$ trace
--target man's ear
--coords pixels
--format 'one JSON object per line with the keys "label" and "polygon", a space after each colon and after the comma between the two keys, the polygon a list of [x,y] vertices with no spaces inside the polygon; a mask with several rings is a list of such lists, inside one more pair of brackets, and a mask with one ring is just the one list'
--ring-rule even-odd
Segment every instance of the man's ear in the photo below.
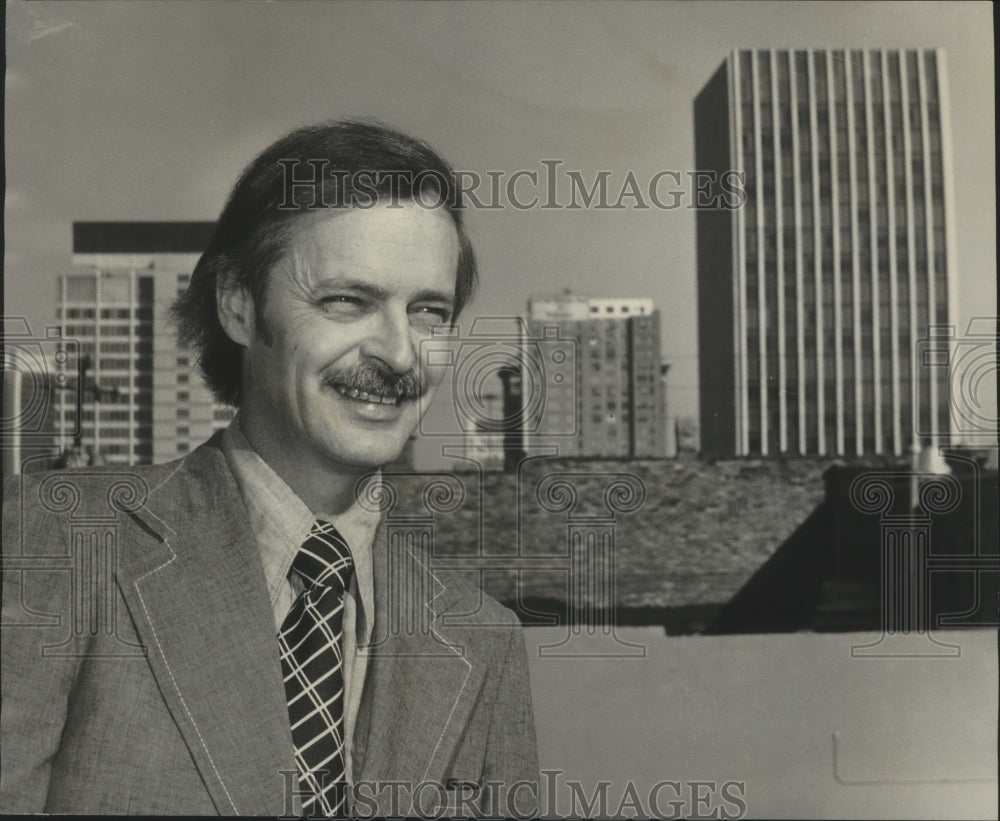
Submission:
{"label": "man's ear", "polygon": [[227,335],[237,344],[248,348],[254,332],[254,307],[253,298],[245,288],[221,277],[217,280],[216,293],[217,309],[220,322]]}

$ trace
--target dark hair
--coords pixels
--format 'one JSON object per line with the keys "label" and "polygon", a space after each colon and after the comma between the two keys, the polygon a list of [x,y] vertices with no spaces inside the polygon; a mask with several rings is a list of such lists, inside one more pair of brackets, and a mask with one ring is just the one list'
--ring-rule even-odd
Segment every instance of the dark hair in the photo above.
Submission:
{"label": "dark hair", "polygon": [[385,198],[412,200],[432,194],[433,207],[446,208],[457,230],[460,250],[457,270],[454,318],[470,300],[478,277],[475,256],[462,220],[462,191],[449,164],[427,143],[372,120],[348,120],[299,128],[271,145],[246,168],[234,187],[192,275],[189,286],[170,309],[182,340],[197,350],[199,366],[207,383],[221,403],[240,405],[242,382],[242,347],[230,339],[219,321],[215,289],[218,281],[246,288],[253,297],[257,323],[267,333],[262,314],[270,271],[286,251],[295,220],[323,208],[368,207]]}

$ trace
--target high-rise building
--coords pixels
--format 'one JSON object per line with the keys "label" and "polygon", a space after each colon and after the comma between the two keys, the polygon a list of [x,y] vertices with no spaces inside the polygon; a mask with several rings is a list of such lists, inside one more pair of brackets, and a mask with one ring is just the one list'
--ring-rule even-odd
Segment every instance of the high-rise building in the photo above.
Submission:
{"label": "high-rise building", "polygon": [[18,350],[16,340],[7,335],[3,360],[3,416],[0,428],[0,448],[3,458],[3,478],[22,472],[33,472],[50,469],[55,466],[59,455],[56,445],[56,434],[54,420],[54,397],[65,376],[44,367],[44,360],[31,356],[31,351]]}
{"label": "high-rise building", "polygon": [[[731,53],[694,101],[696,166],[717,174],[717,194],[739,188],[746,197],[722,197],[697,213],[701,450],[726,455],[906,453],[919,438],[944,439],[951,431],[948,369],[922,366],[918,344],[954,325],[956,271],[946,68],[941,50],[748,50]],[[745,173],[742,184],[733,185],[732,171]]]}
{"label": "high-rise building", "polygon": [[[217,405],[198,372],[195,353],[180,344],[167,312],[178,294],[186,288],[197,259],[206,246],[213,226],[212,222],[78,222],[73,225],[73,272],[59,278],[57,315],[65,338],[78,340],[84,381],[81,434],[78,443],[108,463],[142,464],[169,461],[189,451],[231,420],[234,411]],[[56,414],[67,447],[76,424],[75,399],[64,393],[57,398]]]}
{"label": "high-rise building", "polygon": [[478,396],[480,421],[464,434],[464,446],[461,453],[461,458],[454,459],[453,470],[467,470],[474,464],[484,471],[502,471],[505,466],[504,432],[496,430],[495,420],[504,420],[504,395],[501,389],[501,380],[497,379],[493,391],[487,388]]}
{"label": "high-rise building", "polygon": [[[549,437],[553,431],[542,428],[535,435],[528,424],[525,443],[529,454],[547,446],[557,445],[559,456],[586,457],[644,458],[674,455],[668,448],[665,393],[660,350],[660,317],[651,299],[590,299],[567,292],[556,296],[530,298],[528,305],[528,336],[538,344],[527,346],[522,378],[525,405],[532,401],[535,381],[542,383],[546,420],[563,420],[554,427],[573,436]],[[574,372],[565,376],[545,361],[547,344],[557,339],[572,341],[575,352]],[[532,357],[538,358],[541,378],[532,378]]]}

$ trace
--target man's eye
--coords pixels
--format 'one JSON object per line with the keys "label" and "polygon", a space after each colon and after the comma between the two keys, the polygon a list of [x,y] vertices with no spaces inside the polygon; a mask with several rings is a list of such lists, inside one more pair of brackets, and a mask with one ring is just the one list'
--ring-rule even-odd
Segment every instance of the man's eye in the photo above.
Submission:
{"label": "man's eye", "polygon": [[358,297],[350,295],[333,295],[320,298],[319,303],[324,306],[330,308],[345,307],[359,307],[363,304],[363,300]]}
{"label": "man's eye", "polygon": [[415,315],[418,320],[426,324],[436,324],[445,323],[449,321],[451,317],[451,310],[445,307],[433,306],[420,306],[411,310],[411,314]]}

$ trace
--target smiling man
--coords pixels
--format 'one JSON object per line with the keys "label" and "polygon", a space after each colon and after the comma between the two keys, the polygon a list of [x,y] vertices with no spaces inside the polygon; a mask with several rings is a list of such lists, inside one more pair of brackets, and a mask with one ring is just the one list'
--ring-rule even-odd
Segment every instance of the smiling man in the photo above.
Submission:
{"label": "smiling man", "polygon": [[310,507],[337,510],[352,501],[358,476],[397,457],[431,400],[442,375],[439,367],[417,372],[419,345],[436,327],[451,321],[455,308],[455,285],[459,245],[456,226],[447,213],[405,200],[396,210],[376,203],[375,208],[304,219],[285,256],[271,272],[262,311],[255,311],[254,299],[246,289],[226,282],[220,286],[219,314],[228,337],[245,348],[240,426],[256,451]]}
{"label": "smiling man", "polygon": [[[175,311],[182,339],[198,350],[201,369],[218,398],[240,409],[230,427],[178,462],[162,466],[20,477],[5,490],[0,804],[5,812],[309,815],[325,816],[531,814],[537,798],[537,759],[523,639],[515,616],[460,578],[432,569],[426,556],[388,539],[375,499],[383,492],[378,468],[396,458],[433,398],[443,373],[420,362],[420,345],[437,326],[451,324],[473,293],[476,267],[451,169],[427,144],[370,122],[351,121],[296,130],[259,155],[239,179]],[[100,512],[112,513],[113,568],[90,565],[85,579],[46,559],[69,555],[81,509]],[[107,613],[107,630],[67,629],[71,613]]]}

